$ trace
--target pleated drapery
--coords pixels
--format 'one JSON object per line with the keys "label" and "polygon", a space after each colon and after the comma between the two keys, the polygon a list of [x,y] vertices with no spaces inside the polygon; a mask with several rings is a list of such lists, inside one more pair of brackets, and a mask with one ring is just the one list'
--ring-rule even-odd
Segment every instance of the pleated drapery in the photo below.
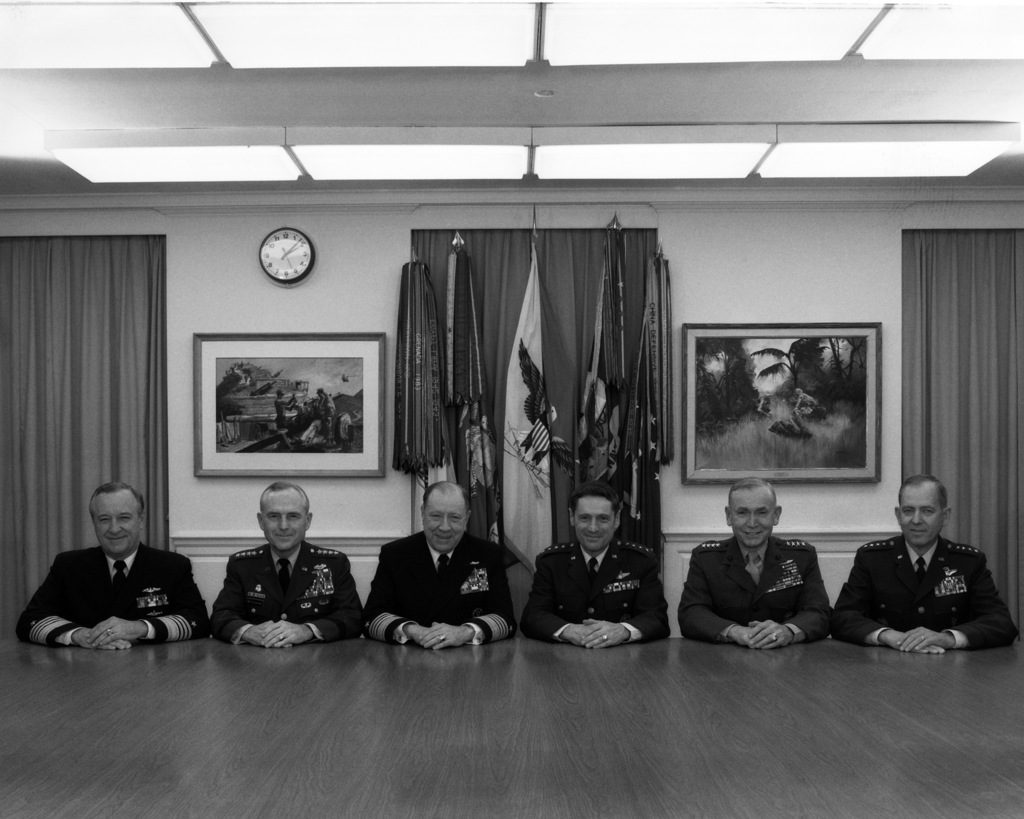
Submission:
{"label": "pleated drapery", "polygon": [[165,329],[165,241],[163,236],[0,237],[0,483],[0,515],[5,522],[2,544],[4,569],[0,573],[0,630],[11,635],[18,615],[45,576],[54,557],[59,551],[96,545],[88,510],[89,496],[99,484],[112,480],[125,481],[143,492],[148,506],[144,542],[159,549],[167,547],[167,467]]}
{"label": "pleated drapery", "polygon": [[953,513],[945,535],[952,539],[984,550],[1000,593],[1020,625],[1024,614],[1021,587],[1024,576],[1024,554],[1019,546],[1024,538],[1024,417],[1020,411],[1024,390],[1024,231],[1000,230],[911,231],[903,233],[903,474],[932,473],[946,484]]}

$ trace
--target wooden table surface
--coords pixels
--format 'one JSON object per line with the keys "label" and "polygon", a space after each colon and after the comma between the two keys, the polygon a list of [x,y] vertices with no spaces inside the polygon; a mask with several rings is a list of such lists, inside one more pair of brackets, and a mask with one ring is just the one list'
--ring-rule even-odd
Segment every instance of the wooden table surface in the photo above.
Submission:
{"label": "wooden table surface", "polygon": [[1020,817],[1024,815],[1024,666],[1020,647],[930,656],[825,641],[766,652],[673,639],[594,652],[519,638],[494,645],[433,652],[360,640],[282,650],[227,645],[211,640],[101,652],[1,642],[0,817],[118,817],[684,817]]}

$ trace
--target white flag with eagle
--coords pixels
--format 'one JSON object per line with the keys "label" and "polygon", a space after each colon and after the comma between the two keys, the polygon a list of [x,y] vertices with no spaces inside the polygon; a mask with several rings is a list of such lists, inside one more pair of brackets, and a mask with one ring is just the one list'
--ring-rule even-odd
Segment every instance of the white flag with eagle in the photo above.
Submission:
{"label": "white flag with eagle", "polygon": [[501,502],[506,544],[532,572],[536,555],[550,544],[552,539],[550,474],[552,449],[561,447],[555,458],[562,454],[572,458],[568,447],[562,439],[552,439],[549,426],[556,412],[548,403],[543,372],[540,288],[536,248],[532,245],[530,273],[507,371],[502,497]]}

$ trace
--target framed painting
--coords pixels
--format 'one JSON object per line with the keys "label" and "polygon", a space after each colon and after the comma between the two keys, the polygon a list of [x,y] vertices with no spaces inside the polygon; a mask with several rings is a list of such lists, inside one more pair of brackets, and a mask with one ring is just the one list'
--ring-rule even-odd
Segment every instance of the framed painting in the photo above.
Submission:
{"label": "framed painting", "polygon": [[758,476],[774,482],[876,482],[880,480],[881,358],[881,323],[840,324],[688,324],[683,326],[684,483],[730,483],[744,476]]}
{"label": "framed painting", "polygon": [[384,348],[385,334],[237,334],[194,334],[194,473],[198,476],[382,476],[384,472],[383,423]]}

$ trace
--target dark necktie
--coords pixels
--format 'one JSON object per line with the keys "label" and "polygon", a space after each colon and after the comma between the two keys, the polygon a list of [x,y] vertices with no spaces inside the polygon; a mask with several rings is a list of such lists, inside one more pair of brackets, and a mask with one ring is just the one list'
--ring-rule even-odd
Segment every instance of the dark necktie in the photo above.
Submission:
{"label": "dark necktie", "polygon": [[290,581],[290,570],[289,561],[285,558],[280,558],[277,562],[279,566],[278,577],[283,592],[287,592]]}
{"label": "dark necktie", "polygon": [[438,557],[437,566],[437,572],[439,579],[444,578],[447,570],[450,558],[448,554],[442,554]]}
{"label": "dark necktie", "polygon": [[923,557],[919,556],[915,563],[916,569],[916,573],[919,583],[923,580],[926,572],[926,568],[925,563]]}
{"label": "dark necktie", "polygon": [[115,596],[119,594],[126,581],[126,562],[122,560],[117,560],[113,563],[115,571],[112,580],[113,588]]}
{"label": "dark necktie", "polygon": [[596,580],[598,569],[598,562],[595,557],[591,557],[588,562],[588,570],[590,583],[592,587]]}

